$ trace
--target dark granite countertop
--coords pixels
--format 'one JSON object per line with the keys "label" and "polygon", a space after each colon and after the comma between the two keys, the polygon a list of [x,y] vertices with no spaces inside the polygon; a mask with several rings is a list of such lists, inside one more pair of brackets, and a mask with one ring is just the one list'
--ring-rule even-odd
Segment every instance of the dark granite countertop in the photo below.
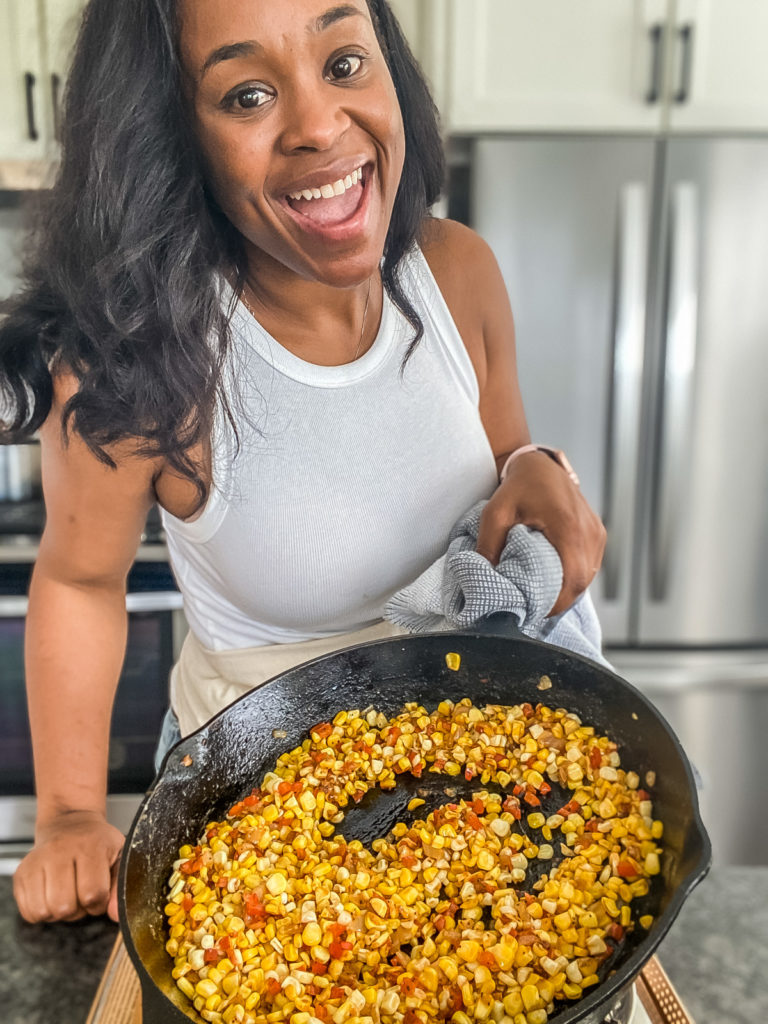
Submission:
{"label": "dark granite countertop", "polygon": [[[691,896],[659,950],[660,959],[696,1024],[762,1024],[768,1020],[768,868],[716,868]],[[0,876],[0,1019],[6,1024],[83,1024],[117,933],[117,926],[102,917],[72,924],[32,926],[22,921],[16,912],[10,878]]]}

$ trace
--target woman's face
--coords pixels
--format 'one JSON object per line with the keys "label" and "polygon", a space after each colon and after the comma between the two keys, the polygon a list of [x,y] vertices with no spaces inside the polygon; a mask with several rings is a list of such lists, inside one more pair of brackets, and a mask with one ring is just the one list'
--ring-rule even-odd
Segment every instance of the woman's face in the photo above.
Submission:
{"label": "woman's face", "polygon": [[207,170],[208,184],[225,214],[244,237],[249,255],[262,269],[272,261],[303,278],[346,288],[371,276],[381,257],[402,169],[405,147],[402,120],[394,86],[374,31],[365,0],[290,0],[180,0],[182,53],[197,132]]}

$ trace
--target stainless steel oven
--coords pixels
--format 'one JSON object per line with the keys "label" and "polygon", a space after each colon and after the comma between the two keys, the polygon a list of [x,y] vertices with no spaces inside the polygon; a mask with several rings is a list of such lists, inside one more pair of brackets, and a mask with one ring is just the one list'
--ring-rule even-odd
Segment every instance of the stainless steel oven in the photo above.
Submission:
{"label": "stainless steel oven", "polygon": [[[149,530],[129,576],[126,602],[129,618],[127,651],[117,693],[111,729],[108,788],[108,817],[118,828],[127,829],[144,792],[154,776],[153,756],[168,698],[168,676],[186,630],[181,599],[168,565],[160,531]],[[38,546],[35,534],[3,533],[3,522],[32,524],[34,508],[30,507],[24,517],[22,507],[0,504],[0,872],[8,870],[33,839],[35,807],[32,752],[26,706],[23,645],[28,586]]]}

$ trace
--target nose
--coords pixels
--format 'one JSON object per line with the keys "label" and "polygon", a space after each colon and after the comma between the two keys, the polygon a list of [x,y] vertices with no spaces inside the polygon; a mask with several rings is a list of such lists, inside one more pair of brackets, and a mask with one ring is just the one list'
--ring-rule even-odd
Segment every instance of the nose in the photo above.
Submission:
{"label": "nose", "polygon": [[291,90],[284,98],[284,124],[281,136],[281,145],[284,152],[289,153],[302,150],[319,151],[331,150],[350,125],[350,119],[341,102],[340,90],[324,82]]}

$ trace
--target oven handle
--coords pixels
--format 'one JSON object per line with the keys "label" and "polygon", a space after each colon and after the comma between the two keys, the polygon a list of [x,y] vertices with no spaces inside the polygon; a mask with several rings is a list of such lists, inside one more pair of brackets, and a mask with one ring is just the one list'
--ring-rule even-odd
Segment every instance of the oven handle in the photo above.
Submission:
{"label": "oven handle", "polygon": [[[181,610],[183,606],[182,595],[177,591],[159,592],[131,593],[126,596],[126,608],[128,613],[145,612],[149,613]],[[28,609],[28,598],[24,596],[7,596],[0,596],[0,619],[21,618],[26,616]]]}

